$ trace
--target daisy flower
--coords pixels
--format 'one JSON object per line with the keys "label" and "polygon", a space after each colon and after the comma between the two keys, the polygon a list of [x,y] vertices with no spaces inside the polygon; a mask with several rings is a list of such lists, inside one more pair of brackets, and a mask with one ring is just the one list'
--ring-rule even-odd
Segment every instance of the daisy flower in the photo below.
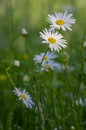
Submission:
{"label": "daisy flower", "polygon": [[72,29],[71,28],[72,24],[74,24],[76,20],[72,18],[74,17],[71,17],[74,15],[72,13],[68,13],[67,11],[64,13],[56,13],[53,15],[54,14],[50,15],[49,13],[48,17],[48,21],[51,25],[50,26],[51,30],[56,29],[60,29],[60,27],[63,31],[67,31],[65,30],[68,29],[71,31]]}
{"label": "daisy flower", "polygon": [[45,53],[43,52],[41,53],[39,54],[41,55],[35,55],[33,59],[35,63],[36,64],[41,63],[43,59],[43,62],[49,62],[49,61],[54,59],[58,56],[54,53],[56,52],[47,52],[45,56]]}
{"label": "daisy flower", "polygon": [[34,106],[34,101],[33,103],[31,96],[27,93],[25,89],[22,91],[19,87],[19,89],[15,87],[15,90],[13,91],[15,94],[16,95],[20,98],[18,99],[24,101],[22,102],[26,105],[27,109],[29,106],[31,109],[33,104]]}
{"label": "daisy flower", "polygon": [[42,31],[44,32],[40,32],[40,37],[45,40],[42,41],[42,43],[46,43],[49,44],[49,48],[50,48],[52,52],[54,50],[59,52],[59,49],[60,51],[62,47],[63,48],[67,47],[66,43],[67,44],[66,40],[64,40],[62,35],[60,34],[57,33],[59,32],[54,32],[50,31],[45,28],[46,29]]}
{"label": "daisy flower", "polygon": [[60,64],[53,61],[49,61],[51,62],[47,62],[45,63],[43,62],[42,64],[41,71],[49,71],[50,69],[53,70],[55,69],[60,70],[61,69],[61,65]]}

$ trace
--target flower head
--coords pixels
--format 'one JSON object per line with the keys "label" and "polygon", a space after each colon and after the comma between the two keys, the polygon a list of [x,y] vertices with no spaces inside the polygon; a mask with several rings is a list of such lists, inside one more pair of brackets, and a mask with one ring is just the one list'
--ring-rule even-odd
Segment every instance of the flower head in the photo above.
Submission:
{"label": "flower head", "polygon": [[63,31],[67,31],[65,30],[68,29],[71,31],[72,29],[71,28],[72,24],[76,23],[75,22],[75,18],[74,20],[72,16],[74,15],[72,13],[68,13],[67,11],[64,13],[55,13],[54,15],[52,14],[53,15],[48,15],[48,21],[51,25],[50,26],[51,30],[56,29],[60,29],[60,27]]}
{"label": "flower head", "polygon": [[41,55],[35,55],[33,59],[36,65],[37,64],[42,62],[43,59],[43,62],[48,62],[56,58],[58,56],[54,53],[56,52],[47,52],[45,56],[45,53],[43,52],[41,53],[39,54]]}
{"label": "flower head", "polygon": [[77,106],[80,105],[84,106],[85,103],[83,99],[81,98],[79,98],[79,99],[75,101],[75,102]]}
{"label": "flower head", "polygon": [[75,127],[73,125],[69,128],[72,130],[75,130]]}
{"label": "flower head", "polygon": [[67,44],[66,40],[64,40],[62,35],[61,34],[57,34],[59,33],[57,32],[50,31],[46,29],[44,30],[42,31],[44,32],[40,32],[40,37],[45,40],[42,41],[42,43],[46,43],[49,44],[49,48],[50,48],[52,52],[54,50],[59,52],[60,49],[61,51],[61,48],[65,48],[67,45],[65,44]]}
{"label": "flower head", "polygon": [[28,34],[27,30],[24,28],[22,28],[22,34],[23,36],[27,36]]}
{"label": "flower head", "polygon": [[27,109],[29,106],[31,109],[33,104],[34,106],[34,101],[33,103],[31,96],[27,93],[25,89],[22,91],[19,87],[19,89],[15,87],[15,90],[13,91],[15,94],[16,95],[20,98],[18,99],[24,101],[22,102],[26,105]]}
{"label": "flower head", "polygon": [[14,60],[14,66],[19,67],[20,65],[20,61],[18,60]]}
{"label": "flower head", "polygon": [[52,60],[48,62],[43,63],[45,62],[43,62],[40,70],[43,71],[49,71],[50,69],[53,70],[55,69],[60,70],[61,66],[60,64],[55,62]]}

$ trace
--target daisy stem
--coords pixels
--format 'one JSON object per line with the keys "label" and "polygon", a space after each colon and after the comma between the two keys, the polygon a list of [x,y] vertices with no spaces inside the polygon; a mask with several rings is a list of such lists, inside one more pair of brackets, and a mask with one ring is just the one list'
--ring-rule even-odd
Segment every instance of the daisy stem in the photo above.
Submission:
{"label": "daisy stem", "polygon": [[[62,57],[63,61],[62,59],[63,64],[62,62],[63,66],[63,70],[65,81],[67,87],[68,85],[68,91],[71,92],[72,92],[72,90],[70,85],[70,81],[68,76],[68,72],[65,61],[64,60],[64,50],[62,50]],[[72,108],[72,97],[70,101],[71,103],[70,104]],[[66,74],[66,78],[65,76]],[[73,94],[74,93],[72,93],[72,94]]]}
{"label": "daisy stem", "polygon": [[[61,66],[65,67],[63,69],[63,73],[65,81],[66,87],[67,85],[68,92],[70,96],[69,102],[70,108],[70,115],[72,119],[73,111],[72,110],[74,106],[76,109],[75,98],[73,91],[73,86],[72,88],[69,78],[68,74],[69,76],[67,67],[64,61],[64,52],[62,50],[62,57],[63,61],[62,59],[63,65]],[[80,123],[77,123],[77,127],[80,127],[79,124]],[[72,95],[71,96],[71,94],[72,94]]]}
{"label": "daisy stem", "polygon": [[64,107],[61,100],[61,97],[59,97],[59,93],[58,92],[60,91],[56,92],[56,89],[54,87],[55,86],[54,82],[56,75],[54,74],[50,82],[50,86],[53,86],[52,89],[52,94],[51,98],[52,96],[52,101],[54,114],[55,121],[57,128],[59,123],[58,120],[59,120],[57,116],[56,117],[57,113],[56,107],[55,103],[55,100],[58,99],[57,101],[58,101],[59,106],[61,114],[62,125],[63,125],[64,130],[67,130],[65,122],[65,116]]}
{"label": "daisy stem", "polygon": [[[73,97],[74,98],[74,95],[71,87],[69,78],[68,73],[67,64],[66,66],[66,61],[64,61],[65,56],[64,58],[65,54],[64,56],[64,50],[62,48],[62,68],[64,75],[65,83],[67,87],[68,85],[68,91],[72,93]],[[72,98],[70,96],[70,105],[72,108]],[[60,30],[62,34],[64,33],[62,32],[64,31]],[[66,78],[65,76],[66,73]],[[74,100],[75,100],[76,99],[74,99]]]}
{"label": "daisy stem", "polygon": [[16,35],[18,36],[13,37],[10,43],[10,46],[12,46],[15,40],[21,36],[21,34]]}
{"label": "daisy stem", "polygon": [[40,64],[40,69],[41,69],[44,58],[46,55],[49,49],[49,47],[44,54],[44,55]]}
{"label": "daisy stem", "polygon": [[30,46],[27,45],[28,41],[27,36],[25,36],[25,46],[26,54],[28,54],[28,51],[33,58],[33,54],[31,49]]}
{"label": "daisy stem", "polygon": [[39,115],[41,123],[41,130],[44,130],[45,128],[45,124],[44,117],[42,104],[41,99],[41,93],[40,86],[41,88],[40,79],[40,74],[41,68],[44,58],[46,55],[49,49],[50,48],[48,48],[45,53],[40,64],[40,69],[39,73],[37,77],[37,88],[38,102],[38,111],[40,115]]}
{"label": "daisy stem", "polygon": [[37,105],[39,117],[40,122],[41,126],[41,130],[45,130],[45,124],[44,126],[45,122],[44,124],[45,120],[44,122],[44,117],[42,105],[41,98],[40,85],[40,75],[38,74],[36,78],[37,78],[36,81],[37,86],[36,84],[37,94]]}
{"label": "daisy stem", "polygon": [[13,87],[17,87],[16,86],[15,84],[8,71],[10,68],[6,68],[8,69],[5,69],[6,75],[7,73],[8,78],[10,81]]}
{"label": "daisy stem", "polygon": [[58,100],[61,112],[62,116],[61,114],[62,118],[62,121],[64,129],[65,130],[66,130],[66,128],[64,116],[64,112],[62,104],[58,95]]}

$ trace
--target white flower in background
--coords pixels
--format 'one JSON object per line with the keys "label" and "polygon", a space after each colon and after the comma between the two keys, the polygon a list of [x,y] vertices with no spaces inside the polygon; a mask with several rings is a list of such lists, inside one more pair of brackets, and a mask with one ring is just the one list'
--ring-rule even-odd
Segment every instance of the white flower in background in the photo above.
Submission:
{"label": "white flower in background", "polygon": [[31,96],[27,93],[29,92],[26,92],[25,88],[23,91],[19,88],[16,88],[16,86],[14,91],[13,91],[15,94],[16,95],[19,97],[19,100],[22,100],[24,104],[25,104],[28,109],[29,106],[31,109],[33,104],[34,106],[34,101],[33,103]]}
{"label": "white flower in background", "polygon": [[59,130],[56,128],[54,128],[54,130]]}
{"label": "white flower in background", "polygon": [[49,49],[50,47],[51,51],[55,50],[53,51],[58,51],[58,52],[62,49],[60,48],[64,48],[68,46],[65,44],[67,44],[66,40],[64,40],[62,35],[60,34],[58,34],[58,32],[49,31],[46,29],[44,30],[42,31],[44,32],[40,32],[40,37],[45,40],[42,41],[42,43],[46,43],[49,44]]}
{"label": "white flower in background", "polygon": [[69,128],[72,130],[75,130],[75,127],[73,125]]}
{"label": "white flower in background", "polygon": [[14,66],[15,66],[19,67],[20,65],[20,61],[18,60],[14,60]]}
{"label": "white flower in background", "polygon": [[48,21],[51,25],[50,26],[51,30],[57,29],[61,29],[60,28],[64,31],[66,31],[66,29],[69,29],[71,32],[72,29],[71,28],[72,24],[74,24],[76,20],[72,18],[74,17],[71,17],[74,15],[72,13],[68,13],[67,11],[64,13],[55,13],[54,15],[52,14],[50,15],[49,13],[48,17]]}
{"label": "white flower in background", "polygon": [[75,101],[75,102],[77,106],[80,105],[84,106],[84,101],[81,97],[80,99]]}
{"label": "white flower in background", "polygon": [[40,70],[43,71],[49,71],[50,69],[53,70],[55,69],[60,70],[61,69],[61,65],[60,64],[53,61],[49,61],[51,62],[43,62]]}
{"label": "white flower in background", "polygon": [[22,80],[25,82],[29,82],[30,78],[29,75],[23,75]]}
{"label": "white flower in background", "polygon": [[28,34],[27,30],[24,28],[22,28],[22,35],[23,35],[27,36]]}
{"label": "white flower in background", "polygon": [[84,47],[86,47],[86,41],[84,41],[83,46]]}
{"label": "white flower in background", "polygon": [[42,62],[43,59],[43,62],[48,62],[56,58],[57,57],[59,57],[54,53],[56,52],[47,52],[46,55],[43,51],[42,53],[39,54],[41,55],[35,55],[33,59],[36,65],[37,64]]}

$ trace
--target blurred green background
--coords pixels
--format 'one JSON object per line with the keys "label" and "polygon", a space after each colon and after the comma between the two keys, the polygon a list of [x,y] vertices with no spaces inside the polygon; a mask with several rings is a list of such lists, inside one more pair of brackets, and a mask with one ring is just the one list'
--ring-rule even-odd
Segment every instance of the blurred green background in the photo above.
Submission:
{"label": "blurred green background", "polygon": [[[32,83],[28,81],[28,83],[24,82],[23,82],[22,78],[24,74],[32,74],[33,67],[33,63],[32,58],[29,52],[29,47],[30,47],[33,54],[33,55],[38,54],[43,51],[45,51],[46,46],[43,46],[43,44],[41,44],[41,39],[39,35],[39,32],[46,28],[50,26],[47,22],[47,18],[48,14],[54,13],[57,12],[65,12],[66,10],[71,13],[73,13],[73,17],[76,19],[76,23],[74,24],[72,28],[72,32],[68,31],[64,32],[64,36],[68,43],[67,51],[70,56],[69,61],[70,64],[74,67],[74,71],[72,77],[76,74],[74,78],[74,83],[73,80],[71,86],[80,86],[81,83],[85,83],[84,84],[86,88],[86,44],[84,48],[83,45],[86,40],[86,0],[23,0],[25,1],[19,0],[0,0],[0,122],[3,122],[3,124],[10,124],[9,118],[11,118],[13,113],[9,112],[10,110],[10,106],[13,105],[13,99],[14,101],[13,93],[10,91],[13,91],[13,87],[8,78],[7,77],[5,70],[6,68],[11,67],[10,73],[13,79],[17,86],[25,87],[29,86],[30,90],[28,91],[32,93],[33,97],[34,96],[34,92],[33,89],[35,88],[30,86],[32,85],[33,87],[34,83],[34,79],[33,79]],[[36,117],[35,112],[31,111],[33,110],[28,110],[29,114],[31,113],[28,118],[29,120],[29,124],[36,125],[35,122]],[[21,118],[21,114],[20,114],[19,115],[18,110],[15,110],[21,120],[18,121],[17,117],[13,117],[17,120],[17,124],[22,124],[19,122],[23,122],[23,120],[25,124],[27,121]],[[14,60],[18,60],[21,61],[21,66],[18,68],[13,66],[14,64]],[[22,28],[24,28],[28,31],[28,35],[23,37],[22,32]],[[20,110],[20,107],[19,109],[20,113],[26,114],[25,110]],[[63,82],[62,76],[57,78]],[[28,130],[27,127],[22,126],[27,129],[24,130]],[[30,126],[30,130],[33,130],[32,126],[31,128]],[[53,114],[51,112],[51,119]],[[54,76],[56,76],[56,73],[54,73]],[[25,115],[22,115],[24,117],[25,119]],[[31,122],[32,118],[34,120]],[[83,93],[86,95],[86,92]],[[9,129],[4,128],[7,130]],[[52,106],[51,103],[50,106]],[[20,130],[22,130],[21,127]],[[45,114],[47,113],[46,111]]]}
{"label": "blurred green background", "polygon": [[[74,25],[73,29],[75,33],[74,33],[79,41],[82,40],[83,35],[86,27],[85,23],[86,17],[86,13],[85,15],[86,9],[86,1],[84,0],[79,1],[77,0],[64,0],[66,1],[60,0],[27,0],[23,1],[19,0],[18,1],[14,0],[1,0],[0,3],[0,22],[1,20],[0,29],[0,52],[7,51],[9,51],[9,45],[12,39],[12,37],[15,37],[21,33],[21,30],[24,26],[28,31],[29,35],[28,36],[28,44],[34,44],[40,43],[39,36],[39,31],[40,31],[46,27],[47,27],[50,25],[46,23],[47,15],[55,12],[59,12],[68,10],[68,11],[73,13],[75,18],[76,18],[76,25]],[[20,38],[16,40],[13,45],[11,45],[14,49],[15,52],[17,50],[15,49],[21,50],[21,48],[20,46],[24,44],[23,38]],[[68,31],[67,31],[68,33],[70,32]],[[70,35],[72,35],[71,32]],[[69,37],[71,36],[67,36]],[[71,38],[67,38],[69,39]]]}

